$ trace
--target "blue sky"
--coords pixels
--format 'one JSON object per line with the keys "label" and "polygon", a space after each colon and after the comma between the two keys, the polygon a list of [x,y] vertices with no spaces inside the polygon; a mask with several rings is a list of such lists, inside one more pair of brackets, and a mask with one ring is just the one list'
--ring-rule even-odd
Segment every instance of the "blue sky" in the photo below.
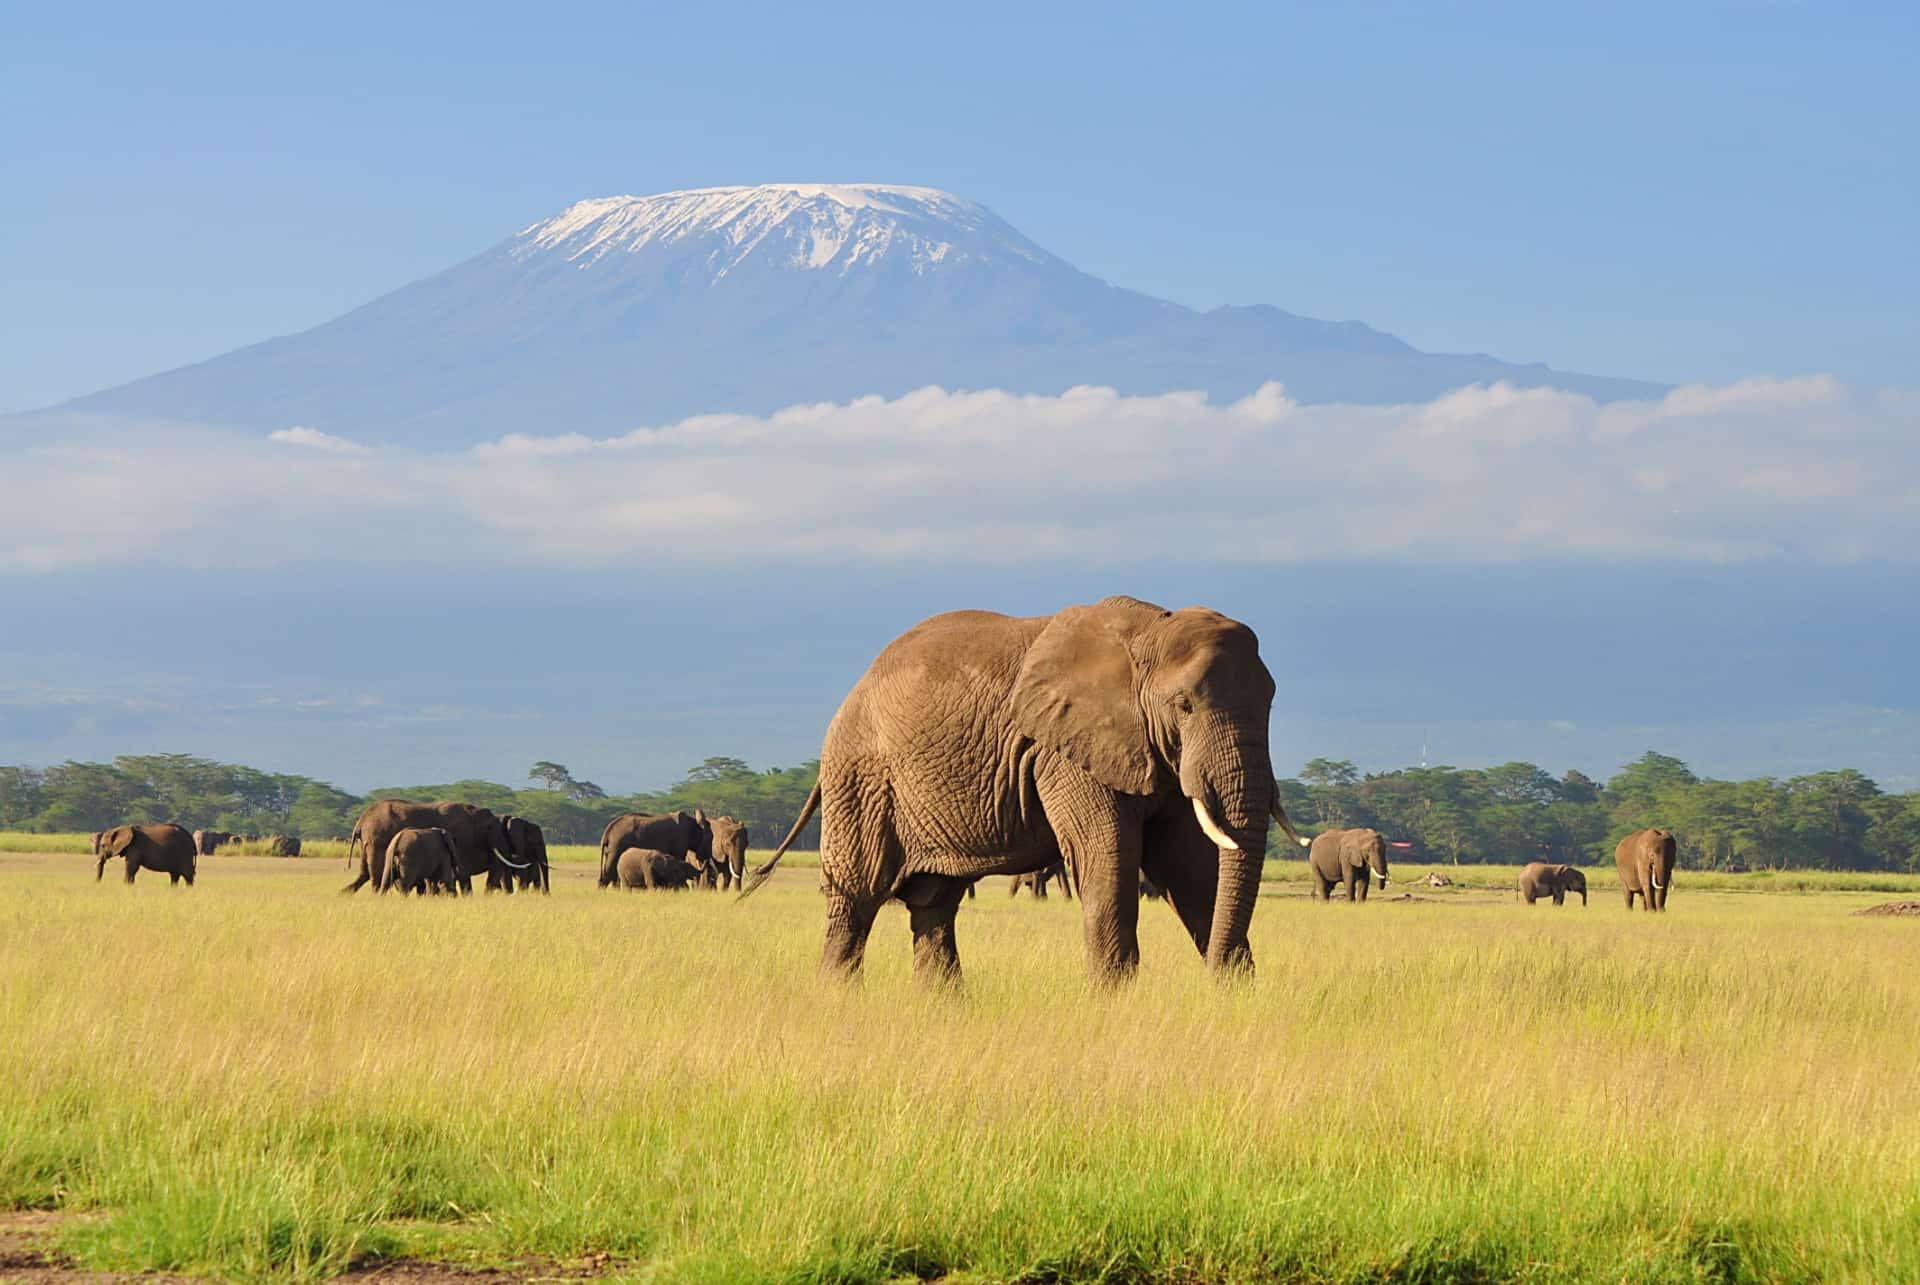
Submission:
{"label": "blue sky", "polygon": [[1364,319],[1422,346],[1672,381],[1827,371],[1856,386],[1910,382],[1920,349],[1910,303],[1920,290],[1920,93],[1911,70],[1920,42],[1915,6],[1793,4],[1107,6],[572,5],[38,6],[10,11],[0,46],[0,282],[0,412],[40,405],[311,325],[461,259],[581,196],[778,179],[922,182],[982,200],[1047,247],[1105,279],[1195,305],[1264,301],[1312,316]]}
{"label": "blue sky", "polygon": [[[1703,386],[1610,407],[1551,390],[1469,389],[1409,407],[1296,407],[1272,389],[1229,407],[1181,399],[924,394],[783,420],[713,418],[597,443],[536,423],[532,438],[439,453],[347,441],[303,426],[266,435],[70,415],[0,423],[0,763],[177,750],[368,786],[517,774],[544,757],[617,788],[660,785],[712,753],[770,765],[808,758],[845,688],[886,641],[927,613],[964,606],[1033,614],[1117,592],[1218,607],[1255,625],[1279,684],[1273,744],[1283,771],[1319,754],[1386,769],[1432,753],[1463,767],[1520,758],[1602,774],[1653,747],[1721,776],[1859,766],[1893,788],[1919,787],[1920,338],[1918,9],[1798,4],[1181,6],[1156,13],[1091,6],[572,5],[42,6],[7,14],[0,36],[0,413],[46,404],[309,326],[464,259],[585,196],[791,180],[930,184],[986,203],[1043,246],[1107,280],[1196,306],[1254,302],[1387,328],[1421,347]],[[667,478],[689,507],[653,510],[628,501]]]}

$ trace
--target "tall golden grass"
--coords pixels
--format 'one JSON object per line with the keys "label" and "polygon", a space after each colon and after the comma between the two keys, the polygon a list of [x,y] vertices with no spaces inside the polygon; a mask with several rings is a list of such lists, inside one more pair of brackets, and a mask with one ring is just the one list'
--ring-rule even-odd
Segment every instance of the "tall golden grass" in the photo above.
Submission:
{"label": "tall golden grass", "polygon": [[784,873],[754,898],[594,890],[591,865],[566,863],[550,897],[340,898],[332,863],[210,858],[195,889],[93,882],[90,859],[0,855],[0,1204],[98,1212],[65,1225],[62,1247],[91,1266],[310,1278],[374,1255],[415,1254],[486,1263],[603,1252],[649,1280],[881,1281],[907,1275],[972,1280],[1680,1281],[1920,1279],[1920,922],[1850,918],[1871,895],[1752,897],[1676,888],[1668,915],[1629,914],[1602,892],[1590,908],[1521,907],[1484,891],[1329,907],[1271,885],[1252,926],[1258,973],[1245,984],[1215,984],[1165,907],[1143,906],[1143,969],[1132,986],[1098,991],[1084,981],[1077,905],[1012,899],[990,882],[959,919],[965,991],[924,995],[911,984],[905,915],[883,914],[857,988],[815,978],[822,908],[810,873]]}

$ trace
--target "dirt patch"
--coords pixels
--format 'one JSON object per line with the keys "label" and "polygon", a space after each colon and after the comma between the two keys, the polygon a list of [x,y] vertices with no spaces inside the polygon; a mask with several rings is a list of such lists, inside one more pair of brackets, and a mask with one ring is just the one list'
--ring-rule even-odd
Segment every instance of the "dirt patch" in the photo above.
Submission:
{"label": "dirt patch", "polygon": [[0,1281],[25,1285],[72,1285],[83,1282],[93,1285],[119,1285],[138,1281],[145,1285],[185,1285],[188,1278],[170,1275],[110,1273],[85,1270],[55,1252],[50,1245],[57,1229],[78,1216],[58,1211],[28,1211],[0,1211]]}
{"label": "dirt patch", "polygon": [[1920,900],[1901,900],[1881,904],[1854,912],[1858,916],[1905,916],[1920,917]]}
{"label": "dirt patch", "polygon": [[519,1264],[508,1268],[473,1268],[452,1264],[402,1259],[363,1266],[336,1278],[340,1281],[360,1283],[385,1282],[394,1285],[451,1285],[455,1283],[494,1282],[505,1285],[527,1282],[559,1282],[587,1280],[609,1271],[614,1265],[609,1255],[595,1254],[570,1265],[549,1261]]}
{"label": "dirt patch", "polygon": [[[52,1249],[52,1239],[60,1227],[86,1215],[54,1211],[0,1211],[0,1283],[7,1285],[204,1285],[203,1278],[171,1274],[99,1272],[82,1267]],[[537,1259],[503,1268],[476,1268],[454,1264],[404,1259],[365,1264],[334,1279],[359,1283],[384,1282],[393,1285],[453,1285],[459,1283],[493,1282],[499,1285],[518,1285],[522,1282],[563,1282],[588,1280],[610,1271],[615,1265],[609,1255],[597,1254],[569,1263]]]}

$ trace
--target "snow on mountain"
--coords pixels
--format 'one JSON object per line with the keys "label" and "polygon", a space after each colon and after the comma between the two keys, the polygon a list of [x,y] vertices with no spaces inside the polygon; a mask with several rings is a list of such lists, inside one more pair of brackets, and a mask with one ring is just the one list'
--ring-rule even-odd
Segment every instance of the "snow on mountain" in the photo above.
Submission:
{"label": "snow on mountain", "polygon": [[518,235],[512,252],[518,259],[540,252],[555,252],[584,267],[610,254],[693,241],[710,243],[705,260],[717,280],[758,252],[793,270],[832,270],[843,275],[887,257],[903,257],[916,273],[966,262],[1012,258],[1038,264],[1056,261],[983,207],[932,188],[880,185],[781,184],[699,189],[643,197],[629,196],[582,200],[551,219],[530,226]]}
{"label": "snow on mountain", "polygon": [[1297,401],[1416,402],[1474,382],[1559,387],[1607,398],[1652,394],[1656,386],[1465,355],[1427,354],[1359,322],[1322,322],[1263,305],[1198,311],[1104,283],[1036,245],[985,207],[930,187],[782,183],[582,200],[475,257],[311,329],[75,400],[69,408],[273,431],[296,425],[358,441],[452,447],[520,431],[610,433],[712,411],[766,412],[796,403],[899,395],[927,385],[1054,394],[1087,383],[1139,395],[1194,388],[1230,400],[1277,379]]}

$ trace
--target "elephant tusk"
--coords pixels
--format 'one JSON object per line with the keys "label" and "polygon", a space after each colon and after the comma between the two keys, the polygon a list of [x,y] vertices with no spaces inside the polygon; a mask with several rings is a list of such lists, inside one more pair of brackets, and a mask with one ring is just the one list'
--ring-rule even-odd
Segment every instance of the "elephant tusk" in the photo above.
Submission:
{"label": "elephant tusk", "polygon": [[1239,847],[1212,818],[1203,802],[1197,798],[1192,800],[1194,812],[1201,827],[1208,837],[1222,850],[1241,851]]}

